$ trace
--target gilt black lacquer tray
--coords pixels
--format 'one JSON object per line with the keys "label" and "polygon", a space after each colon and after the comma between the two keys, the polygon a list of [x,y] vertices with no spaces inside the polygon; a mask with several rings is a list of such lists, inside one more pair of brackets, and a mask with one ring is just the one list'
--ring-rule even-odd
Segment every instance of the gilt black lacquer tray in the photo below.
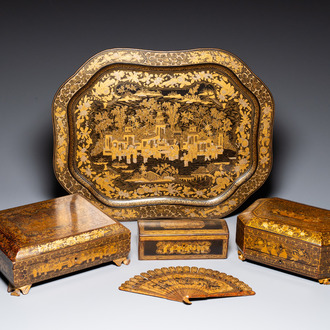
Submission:
{"label": "gilt black lacquer tray", "polygon": [[58,180],[67,191],[83,195],[109,215],[119,220],[131,220],[144,218],[219,217],[227,215],[239,206],[256,190],[262,185],[270,173],[272,161],[272,132],[274,105],[270,91],[239,58],[226,51],[215,49],[202,49],[166,52],[129,49],[112,49],[101,52],[90,59],[60,87],[53,100],[54,153],[54,169]]}

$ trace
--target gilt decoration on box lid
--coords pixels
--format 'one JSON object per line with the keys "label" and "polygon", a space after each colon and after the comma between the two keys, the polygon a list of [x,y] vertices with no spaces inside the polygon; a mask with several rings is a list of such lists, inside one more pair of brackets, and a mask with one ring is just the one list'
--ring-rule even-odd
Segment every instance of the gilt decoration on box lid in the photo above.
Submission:
{"label": "gilt decoration on box lid", "polygon": [[240,218],[244,221],[246,226],[297,239],[319,245],[330,246],[330,211],[298,203],[290,202],[283,199],[275,198],[268,198],[270,199],[265,199],[250,213],[242,214]]}

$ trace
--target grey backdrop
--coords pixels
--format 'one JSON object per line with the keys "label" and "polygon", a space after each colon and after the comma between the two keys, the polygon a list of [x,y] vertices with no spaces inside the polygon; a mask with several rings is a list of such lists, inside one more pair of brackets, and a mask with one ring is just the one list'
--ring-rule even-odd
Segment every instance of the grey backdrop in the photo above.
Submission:
{"label": "grey backdrop", "polygon": [[[230,243],[228,259],[211,261],[137,261],[137,230],[135,221],[125,224],[132,232],[131,265],[119,267],[109,265],[32,287],[30,294],[16,298],[6,294],[6,281],[0,277],[0,329],[53,329],[129,328],[148,329],[188,328],[275,329],[307,329],[327,327],[330,286],[321,286],[317,282],[247,262],[238,261],[235,240],[236,214],[258,198],[277,196],[329,209],[330,119],[329,103],[330,51],[329,3],[318,1],[141,1],[44,1],[2,3],[0,9],[0,114],[0,210],[61,196],[66,194],[54,177],[52,166],[52,140],[51,101],[58,87],[92,55],[105,49],[117,47],[127,47],[160,50],[172,50],[208,47],[225,49],[239,56],[268,86],[275,98],[274,154],[274,166],[270,177],[263,187],[232,215],[226,218],[230,229]],[[234,275],[249,284],[257,292],[256,296],[196,301],[190,306],[157,298],[123,292],[117,289],[122,282],[140,272],[158,267],[184,264],[216,269]]]}

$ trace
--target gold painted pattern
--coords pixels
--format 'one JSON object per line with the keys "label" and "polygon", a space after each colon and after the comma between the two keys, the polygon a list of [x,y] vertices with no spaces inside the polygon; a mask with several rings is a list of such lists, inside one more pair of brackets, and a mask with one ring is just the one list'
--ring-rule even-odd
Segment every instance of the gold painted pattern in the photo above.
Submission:
{"label": "gold painted pattern", "polygon": [[312,260],[308,252],[304,249],[298,248],[294,248],[291,246],[287,246],[282,241],[281,243],[259,237],[255,237],[251,239],[246,239],[246,247],[269,255],[281,258],[304,263],[310,264]]}
{"label": "gold painted pattern", "polygon": [[[323,209],[277,198],[262,199],[255,208],[253,208],[251,215],[245,218],[245,213],[243,213],[242,219],[248,226],[263,230],[284,236],[294,238],[311,243],[324,246],[330,246],[330,211]],[[247,212],[247,216],[251,212]]]}
{"label": "gold painted pattern", "polygon": [[156,199],[160,197],[184,197],[180,204],[189,204],[189,197],[201,200],[216,197],[233,188],[233,183],[246,177],[253,165],[251,144],[255,145],[251,123],[258,111],[249,94],[237,88],[230,77],[215,70],[194,70],[175,72],[170,71],[150,72],[139,69],[122,69],[106,71],[73,102],[73,115],[75,141],[73,173],[77,172],[82,177],[95,189],[95,194],[112,199],[112,205],[105,199],[106,204],[116,206],[121,199],[128,200],[152,197]]}
{"label": "gold painted pattern", "polygon": [[[250,259],[262,263],[317,279],[320,279],[329,277],[329,266],[327,262],[327,256],[329,248],[329,232],[327,229],[330,224],[329,219],[330,211],[277,198],[259,199],[245,211],[238,216],[236,242],[241,252],[240,259]],[[318,221],[309,221],[314,219]]]}
{"label": "gold painted pattern", "polygon": [[[221,50],[211,49],[171,52],[164,52],[123,49],[115,49],[99,53],[90,60],[62,86],[54,98],[53,109],[55,140],[54,169],[59,181],[69,192],[79,192],[91,200],[109,215],[121,220],[129,219],[161,216],[170,217],[193,217],[222,216],[227,214],[236,208],[258,187],[264,182],[270,171],[272,159],[271,152],[271,143],[273,112],[274,108],[272,97],[268,90],[252,72],[247,68],[245,64],[233,55]],[[260,107],[258,144],[258,165],[252,178],[237,188],[230,198],[224,199],[220,204],[208,207],[198,207],[182,205],[157,205],[139,206],[132,208],[117,208],[104,205],[104,201],[94,197],[90,190],[74,180],[69,170],[68,157],[69,150],[68,139],[69,133],[67,107],[74,94],[82,87],[86,85],[90,78],[101,69],[114,63],[128,63],[149,66],[179,66],[208,63],[222,66],[231,70],[236,76],[257,98]],[[215,175],[213,186],[216,192],[223,191],[228,187],[227,177],[219,179],[217,184]],[[187,193],[180,191],[169,183],[166,187],[168,196],[183,196],[187,198]],[[130,191],[120,188],[115,193],[123,199],[130,198],[135,194],[139,195],[137,189]],[[198,200],[212,197],[210,190],[203,188],[193,192],[198,192]],[[246,165],[246,156],[243,152],[234,172],[242,170]],[[140,187],[151,196],[156,197],[159,189],[155,184],[153,188]],[[80,168],[86,177],[92,170],[87,165]],[[106,179],[100,176],[99,187],[107,184]],[[245,106],[245,101],[238,95],[235,99]],[[99,91],[105,86],[98,86]],[[159,188],[164,189],[165,183]],[[242,140],[249,137],[242,136]],[[164,190],[159,193],[166,194]],[[110,190],[109,195],[114,193]]]}
{"label": "gold painted pattern", "polygon": [[72,268],[81,264],[87,261],[94,262],[96,258],[102,259],[102,258],[111,256],[116,254],[118,250],[118,242],[111,245],[102,246],[95,249],[93,251],[89,250],[82,251],[74,255],[68,255],[61,256],[56,260],[57,262],[46,263],[36,264],[33,268],[32,275],[34,279],[52,272],[58,272],[65,268]]}
{"label": "gold painted pattern", "polygon": [[171,267],[151,270],[135,276],[121,285],[118,289],[126,291],[143,294],[191,304],[189,298],[227,297],[232,296],[254,295],[255,294],[249,286],[230,275],[209,269],[184,266]]}
{"label": "gold painted pattern", "polygon": [[306,264],[293,261],[284,259],[275,260],[273,256],[266,254],[260,254],[260,252],[252,250],[246,250],[247,254],[244,255],[247,259],[257,261],[255,262],[261,263],[289,271],[306,276],[313,278],[318,279],[319,277],[318,267],[313,266]]}
{"label": "gold painted pattern", "polygon": [[164,228],[165,229],[201,229],[205,227],[205,222],[201,220],[176,220],[173,221],[169,220],[165,220],[167,221],[163,221],[159,222],[160,227]]}
{"label": "gold painted pattern", "polygon": [[210,253],[210,250],[211,242],[207,241],[186,241],[182,242],[174,241],[170,241],[162,242],[163,241],[156,243],[156,253],[161,255],[182,254],[182,255],[189,254],[206,254]]}
{"label": "gold painted pattern", "polygon": [[276,221],[268,221],[254,217],[249,221],[249,227],[265,230],[277,234],[289,237],[298,239],[315,244],[321,245],[323,242],[323,234],[320,232],[313,232],[302,229],[295,226],[284,224],[277,223]]}
{"label": "gold painted pattern", "polygon": [[290,218],[296,219],[308,222],[322,222],[322,219],[318,217],[314,217],[312,218],[304,214],[299,213],[287,210],[281,209],[276,209],[272,210],[272,213],[276,214]]}
{"label": "gold painted pattern", "polygon": [[76,245],[70,246],[63,250],[62,249],[47,253],[38,255],[31,258],[23,259],[17,262],[14,270],[15,282],[15,286],[17,287],[42,281],[62,275],[71,273],[78,270],[83,269],[111,261],[115,261],[128,256],[130,249],[130,235],[125,235],[125,239],[118,235],[116,236],[103,239],[105,240],[100,240],[87,242],[83,245]]}
{"label": "gold painted pattern", "polygon": [[95,230],[77,235],[61,239],[55,241],[21,249],[18,255],[18,258],[23,258],[26,256],[30,257],[31,256],[63,249],[67,247],[73,246],[85,243],[92,241],[96,239],[105,238],[112,235],[118,234],[122,229],[121,225],[114,224],[108,227]]}

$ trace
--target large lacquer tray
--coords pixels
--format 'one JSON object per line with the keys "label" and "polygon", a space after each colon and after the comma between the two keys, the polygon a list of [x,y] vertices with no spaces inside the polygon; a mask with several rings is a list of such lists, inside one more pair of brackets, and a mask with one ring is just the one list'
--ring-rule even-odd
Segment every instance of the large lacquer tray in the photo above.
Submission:
{"label": "large lacquer tray", "polygon": [[129,49],[112,49],[101,52],[90,59],[60,87],[53,100],[54,153],[54,169],[58,180],[67,191],[83,195],[109,215],[119,220],[128,220],[145,218],[200,217],[221,217],[227,215],[239,206],[256,190],[262,185],[270,173],[272,161],[271,144],[274,106],[272,96],[267,88],[240,59],[228,52],[216,49],[203,49],[164,52]]}

